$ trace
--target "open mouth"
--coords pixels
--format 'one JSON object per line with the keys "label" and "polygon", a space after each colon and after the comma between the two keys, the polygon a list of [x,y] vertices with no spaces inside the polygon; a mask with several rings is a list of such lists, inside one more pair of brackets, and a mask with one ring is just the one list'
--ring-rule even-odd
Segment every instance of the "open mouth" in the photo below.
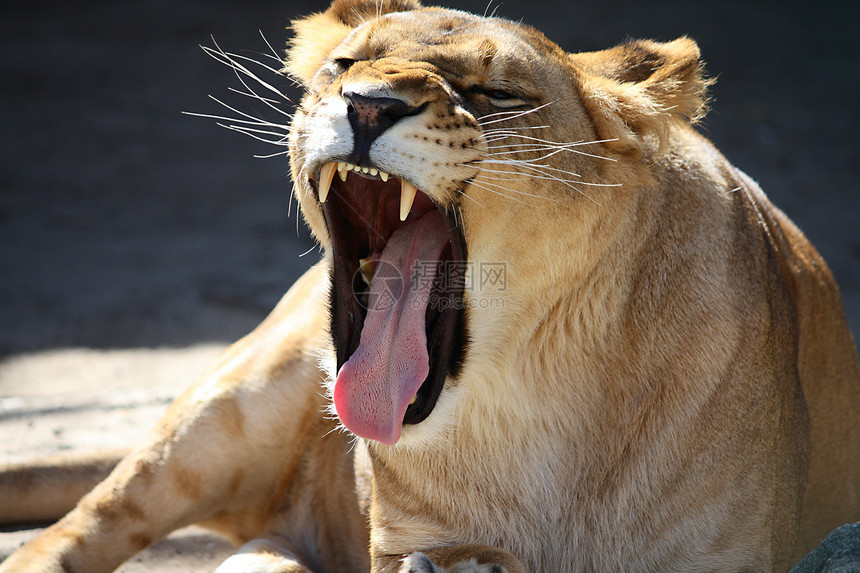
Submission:
{"label": "open mouth", "polygon": [[447,376],[456,374],[462,355],[465,339],[462,308],[465,242],[452,215],[441,209],[416,186],[371,167],[360,167],[342,162],[327,162],[319,171],[317,189],[332,242],[333,267],[331,309],[331,328],[335,346],[338,372],[333,394],[335,408],[342,423],[356,435],[390,445],[397,442],[404,424],[419,424],[433,411]]}

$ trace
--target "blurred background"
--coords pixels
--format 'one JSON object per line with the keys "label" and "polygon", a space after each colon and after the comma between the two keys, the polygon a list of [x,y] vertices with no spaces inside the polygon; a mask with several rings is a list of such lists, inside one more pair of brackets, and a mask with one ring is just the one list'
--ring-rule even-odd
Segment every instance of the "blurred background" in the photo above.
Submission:
{"label": "blurred background", "polygon": [[[0,462],[29,459],[36,455],[130,445],[140,441],[167,405],[226,345],[251,330],[318,255],[291,202],[286,158],[255,159],[281,150],[218,127],[215,121],[181,113],[225,114],[209,95],[277,122],[279,114],[228,90],[242,87],[228,68],[203,53],[200,44],[242,54],[282,53],[290,19],[327,7],[323,1],[159,0],[33,1],[4,7],[0,25]],[[698,41],[710,75],[716,78],[711,112],[700,127],[733,163],[759,181],[772,200],[799,224],[827,259],[839,283],[854,333],[860,333],[860,111],[860,6],[857,2],[602,0],[592,2],[521,0],[445,0],[441,4],[478,13],[490,12],[537,27],[569,51],[604,49],[632,37],[667,41],[686,34]],[[225,543],[192,528],[175,534],[124,565],[121,572],[207,571],[230,550]],[[0,531],[0,560],[37,530]],[[285,78],[270,74],[264,78],[293,98],[298,97]]]}
{"label": "blurred background", "polygon": [[[269,52],[266,40],[282,54],[289,19],[326,7],[322,1],[125,1],[53,2],[36,0],[5,9],[0,28],[0,357],[60,348],[182,347],[207,342],[231,342],[251,329],[317,255],[289,200],[290,188],[286,158],[254,159],[280,150],[217,127],[214,120],[188,116],[180,112],[224,113],[209,94],[275,120],[277,115],[228,91],[228,86],[241,87],[229,69],[207,56],[198,46],[218,44],[229,52]],[[486,10],[539,28],[569,51],[601,49],[631,38],[670,40],[684,34],[698,41],[710,75],[715,77],[712,110],[701,128],[734,163],[760,182],[766,193],[800,225],[827,258],[842,289],[855,333],[860,329],[860,162],[858,96],[860,92],[860,13],[856,3],[619,1],[565,2],[466,0],[442,4],[482,14]],[[289,82],[272,74],[267,80],[291,93]]]}

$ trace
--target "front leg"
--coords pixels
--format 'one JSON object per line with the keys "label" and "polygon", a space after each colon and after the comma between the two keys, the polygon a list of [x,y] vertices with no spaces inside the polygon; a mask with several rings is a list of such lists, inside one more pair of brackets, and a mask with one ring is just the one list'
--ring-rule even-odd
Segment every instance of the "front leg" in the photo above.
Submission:
{"label": "front leg", "polygon": [[470,544],[436,548],[410,554],[404,558],[403,556],[386,555],[374,561],[373,573],[525,573],[523,566],[513,555],[501,549],[484,545]]}
{"label": "front leg", "polygon": [[231,368],[191,388],[171,408],[152,433],[149,441],[122,460],[108,478],[84,497],[70,513],[10,556],[0,567],[0,573],[57,573],[64,571],[95,573],[111,571],[126,559],[180,527],[199,522],[222,533],[238,544],[266,533],[273,511],[278,510],[278,492],[288,492],[289,478],[303,462],[307,449],[318,449],[323,435],[331,429],[321,415],[320,376],[314,369],[294,368],[287,360],[286,367],[295,378],[283,375],[269,383],[246,387],[241,376],[235,384],[229,375],[240,374]]}
{"label": "front leg", "polygon": [[[322,438],[333,425],[322,417],[321,377],[313,349],[325,332],[324,313],[317,311],[323,303],[325,269],[316,266],[294,285],[269,318],[249,336],[231,347],[213,367],[171,406],[145,444],[130,454],[65,517],[0,563],[0,573],[109,572],[130,556],[178,528],[197,521],[225,534],[239,544],[267,533],[272,516],[285,508],[281,505],[309,451],[326,451]],[[333,444],[334,468],[342,463]]]}

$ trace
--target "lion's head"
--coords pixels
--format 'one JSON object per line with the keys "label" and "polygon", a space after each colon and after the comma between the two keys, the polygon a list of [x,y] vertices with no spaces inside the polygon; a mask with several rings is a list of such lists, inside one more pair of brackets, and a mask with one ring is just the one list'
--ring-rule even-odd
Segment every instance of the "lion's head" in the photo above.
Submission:
{"label": "lion's head", "polygon": [[307,222],[332,259],[331,323],[339,374],[332,393],[339,418],[355,434],[388,444],[398,442],[403,426],[421,423],[435,408],[444,388],[454,388],[468,354],[468,363],[504,359],[511,330],[530,328],[557,300],[560,287],[603,249],[602,232],[616,221],[632,189],[649,183],[648,165],[663,148],[672,126],[690,123],[702,113],[705,87],[695,43],[684,38],[666,44],[638,40],[602,52],[569,54],[532,28],[511,21],[422,6],[411,0],[336,0],[327,11],[295,22],[296,37],[288,55],[287,69],[307,90],[291,127],[290,150],[296,193]]}

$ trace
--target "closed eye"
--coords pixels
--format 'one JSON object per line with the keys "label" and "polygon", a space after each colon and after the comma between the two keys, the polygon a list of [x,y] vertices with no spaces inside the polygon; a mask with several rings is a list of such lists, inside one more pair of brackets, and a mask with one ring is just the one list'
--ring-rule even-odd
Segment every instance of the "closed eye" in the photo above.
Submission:
{"label": "closed eye", "polygon": [[481,93],[489,98],[496,99],[513,99],[517,97],[516,94],[502,90],[498,89],[480,88],[478,93]]}
{"label": "closed eye", "polygon": [[497,107],[506,108],[525,106],[527,102],[521,95],[513,91],[493,86],[476,86],[471,87],[470,92],[484,97],[492,104]]}

